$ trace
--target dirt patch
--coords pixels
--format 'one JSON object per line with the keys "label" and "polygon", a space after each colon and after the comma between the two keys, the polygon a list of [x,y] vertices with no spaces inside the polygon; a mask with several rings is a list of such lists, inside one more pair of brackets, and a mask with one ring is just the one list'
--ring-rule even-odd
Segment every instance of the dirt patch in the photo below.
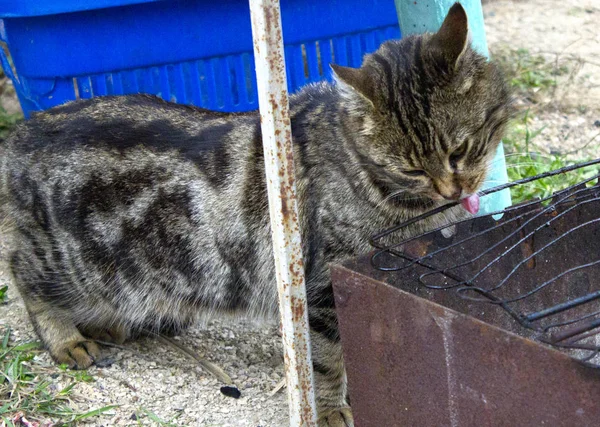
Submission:
{"label": "dirt patch", "polygon": [[597,27],[600,20],[600,3],[596,0],[530,0],[526,1],[492,1],[485,5],[484,12],[488,42],[493,57],[503,55],[508,51],[522,50],[533,56],[539,56],[554,69],[554,74],[549,70],[550,77],[555,79],[556,87],[545,92],[533,103],[520,99],[521,107],[533,109],[531,130],[543,129],[536,139],[537,146],[549,152],[564,153],[580,158],[600,156],[600,60],[598,56],[600,49],[600,32]]}

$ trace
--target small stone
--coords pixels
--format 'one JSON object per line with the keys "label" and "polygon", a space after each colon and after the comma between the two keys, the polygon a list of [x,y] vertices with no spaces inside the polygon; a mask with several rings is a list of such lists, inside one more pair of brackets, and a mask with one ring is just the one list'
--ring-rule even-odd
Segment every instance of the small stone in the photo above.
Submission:
{"label": "small stone", "polygon": [[600,127],[600,120],[596,120],[594,123],[595,128],[596,127]]}
{"label": "small stone", "polygon": [[237,387],[233,386],[221,386],[220,390],[222,394],[228,397],[232,397],[236,399],[240,398],[241,394],[241,393]]}

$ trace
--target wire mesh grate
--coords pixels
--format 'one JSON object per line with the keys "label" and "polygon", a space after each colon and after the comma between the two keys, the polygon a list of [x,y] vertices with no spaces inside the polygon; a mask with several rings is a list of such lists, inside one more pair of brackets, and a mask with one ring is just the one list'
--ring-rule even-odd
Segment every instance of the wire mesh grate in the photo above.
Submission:
{"label": "wire mesh grate", "polygon": [[[372,266],[380,271],[401,273],[404,280],[437,292],[451,292],[474,306],[484,304],[503,310],[522,327],[527,329],[530,337],[563,349],[589,366],[600,367],[600,185],[592,185],[600,173],[541,200],[534,200],[483,216],[459,221],[407,239],[399,238],[408,227],[456,206],[458,202],[445,205],[375,235],[371,239],[371,243],[376,249],[371,259]],[[545,178],[600,164],[598,159],[549,172],[482,191],[480,196]],[[501,213],[502,219],[494,220]]]}

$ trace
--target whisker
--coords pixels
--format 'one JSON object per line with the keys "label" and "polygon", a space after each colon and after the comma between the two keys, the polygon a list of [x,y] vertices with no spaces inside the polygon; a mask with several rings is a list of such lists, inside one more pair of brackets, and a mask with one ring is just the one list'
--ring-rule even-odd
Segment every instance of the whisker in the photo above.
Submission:
{"label": "whisker", "polygon": [[547,164],[540,162],[524,162],[520,163],[507,163],[506,167],[508,168],[512,168],[528,166],[543,165],[547,165]]}
{"label": "whisker", "polygon": [[[536,157],[540,157],[540,161],[536,162],[536,159],[534,159],[530,157],[529,158],[533,163],[538,163],[545,164],[544,160],[551,160],[554,158],[550,156],[538,156]],[[511,157],[505,156],[504,158],[496,159],[489,161],[489,164],[493,164],[504,160],[506,164],[509,164],[512,156]],[[519,154],[514,156],[515,157],[519,156],[522,157],[526,157],[528,156]]]}
{"label": "whisker", "polygon": [[532,155],[536,157],[548,158],[550,159],[554,157],[552,155],[548,155],[540,152],[528,152],[530,153],[522,152],[518,152],[516,153],[509,153],[504,155],[504,158],[507,158],[512,157]]}
{"label": "whisker", "polygon": [[403,191],[405,190],[400,190],[387,196],[380,202],[376,205],[376,208],[378,208],[383,204],[387,202],[391,199],[400,195],[405,192]]}

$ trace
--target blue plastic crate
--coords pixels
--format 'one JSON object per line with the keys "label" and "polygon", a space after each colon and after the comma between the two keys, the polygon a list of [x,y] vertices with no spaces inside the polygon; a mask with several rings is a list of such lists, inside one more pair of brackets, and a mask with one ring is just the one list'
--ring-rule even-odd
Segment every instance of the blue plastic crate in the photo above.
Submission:
{"label": "blue plastic crate", "polygon": [[[136,93],[156,94],[167,100],[223,111],[246,111],[258,108],[252,47],[251,27],[248,0],[0,0],[0,39],[6,43],[13,59],[13,68],[1,51],[2,66],[13,81],[25,115],[79,98]],[[374,51],[384,40],[401,37],[393,0],[281,0],[281,6],[289,91],[293,92],[307,83],[331,78],[330,62],[359,67],[364,54]]]}

